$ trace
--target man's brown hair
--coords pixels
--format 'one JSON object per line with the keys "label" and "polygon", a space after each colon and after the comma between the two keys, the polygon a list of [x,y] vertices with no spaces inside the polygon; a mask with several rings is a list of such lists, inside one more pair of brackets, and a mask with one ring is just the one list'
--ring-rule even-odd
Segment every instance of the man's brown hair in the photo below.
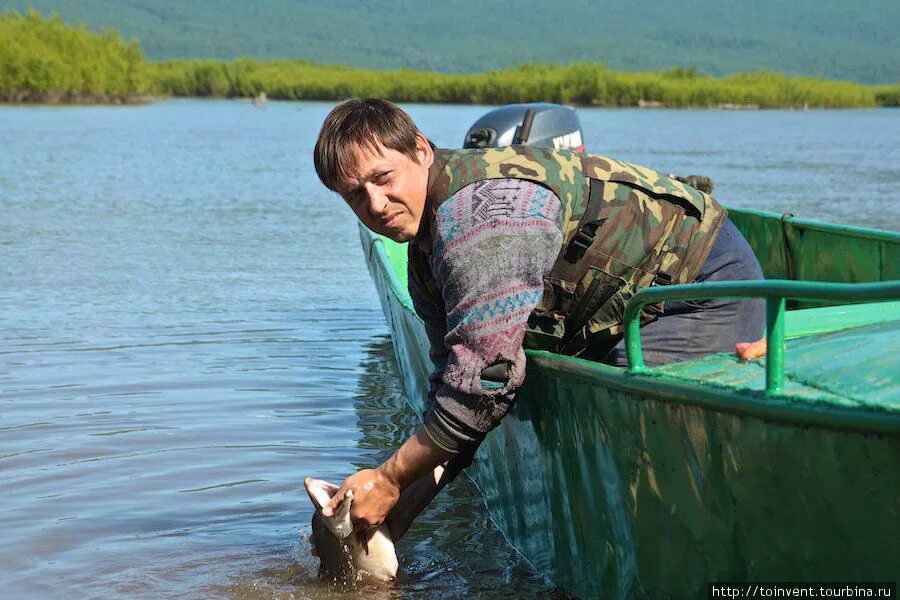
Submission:
{"label": "man's brown hair", "polygon": [[406,155],[418,164],[416,152],[418,129],[408,114],[389,101],[372,98],[354,98],[339,103],[327,116],[320,131],[314,150],[314,161],[315,169],[322,183],[332,191],[339,191],[339,187],[346,181],[347,174],[353,167],[355,148],[365,149],[380,155],[379,145]]}

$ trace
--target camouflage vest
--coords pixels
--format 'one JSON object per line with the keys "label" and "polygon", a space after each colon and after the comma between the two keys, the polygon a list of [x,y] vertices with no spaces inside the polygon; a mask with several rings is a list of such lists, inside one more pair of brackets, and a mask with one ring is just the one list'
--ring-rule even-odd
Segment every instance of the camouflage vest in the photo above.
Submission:
{"label": "camouflage vest", "polygon": [[[543,299],[530,316],[525,346],[576,355],[583,350],[590,335],[616,340],[623,332],[624,305],[637,291],[653,285],[688,283],[695,279],[727,214],[724,208],[710,196],[662,174],[640,166],[600,156],[528,146],[513,146],[500,148],[450,151],[436,149],[434,163],[429,173],[428,192],[420,239],[431,231],[438,206],[466,185],[486,179],[509,178],[530,180],[552,190],[561,201],[564,240],[556,262],[544,280]],[[415,241],[409,244],[409,267],[430,294],[440,296],[425,253]],[[662,306],[650,305],[642,312],[642,325],[658,317]]]}

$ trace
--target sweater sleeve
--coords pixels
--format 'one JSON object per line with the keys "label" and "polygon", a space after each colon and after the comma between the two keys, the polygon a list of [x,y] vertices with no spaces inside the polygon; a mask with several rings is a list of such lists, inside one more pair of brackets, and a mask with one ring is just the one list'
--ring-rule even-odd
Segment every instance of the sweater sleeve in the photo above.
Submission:
{"label": "sweater sleeve", "polygon": [[429,355],[434,367],[429,376],[428,406],[433,404],[436,391],[440,387],[448,355],[447,349],[444,345],[444,338],[446,334],[446,314],[442,298],[435,298],[427,292],[426,282],[419,280],[418,274],[412,269],[408,269],[408,289],[417,315],[423,320],[430,348]]}
{"label": "sweater sleeve", "polygon": [[532,182],[513,179],[496,179],[478,182],[463,188],[439,207],[434,226],[430,264],[443,301],[444,327],[431,327],[432,356],[436,366],[432,381],[429,407],[425,414],[425,427],[434,442],[447,451],[458,452],[466,446],[480,442],[510,409],[525,375],[525,356],[522,345],[528,318],[542,296],[544,275],[550,270],[558,254],[562,240],[559,199],[550,190]]}

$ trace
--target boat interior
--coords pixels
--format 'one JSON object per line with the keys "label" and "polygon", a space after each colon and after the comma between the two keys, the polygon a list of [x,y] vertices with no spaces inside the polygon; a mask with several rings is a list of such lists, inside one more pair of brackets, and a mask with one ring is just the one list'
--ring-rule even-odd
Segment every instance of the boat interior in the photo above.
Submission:
{"label": "boat interior", "polygon": [[[784,330],[783,388],[779,389],[778,400],[793,402],[847,409],[873,409],[877,412],[900,413],[900,378],[895,377],[896,357],[900,351],[900,297],[895,293],[892,299],[874,301],[842,299],[808,300],[787,297]],[[756,252],[767,279],[854,284],[885,282],[900,279],[900,233],[832,224],[746,209],[729,208],[729,216]],[[716,389],[739,395],[766,395],[766,358],[745,362],[730,354],[715,354],[704,358],[648,369],[641,374],[690,387]],[[386,260],[397,279],[397,293],[411,311],[411,305],[406,288],[406,246],[380,238]],[[575,369],[607,382],[631,375],[626,369],[570,358],[556,357]],[[363,232],[363,246],[372,246],[372,240]],[[532,352],[534,356],[546,359],[548,353]]]}

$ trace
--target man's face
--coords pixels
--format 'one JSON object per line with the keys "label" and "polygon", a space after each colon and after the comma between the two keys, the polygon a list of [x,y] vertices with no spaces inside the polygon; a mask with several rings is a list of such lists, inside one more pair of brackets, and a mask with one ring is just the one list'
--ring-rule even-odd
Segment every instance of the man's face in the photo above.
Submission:
{"label": "man's face", "polygon": [[425,137],[419,136],[416,151],[418,163],[405,154],[386,148],[379,143],[380,154],[361,147],[353,148],[355,168],[339,191],[341,195],[363,224],[373,231],[398,242],[410,241],[417,234],[424,210],[427,191],[428,170],[433,161],[433,152]]}

